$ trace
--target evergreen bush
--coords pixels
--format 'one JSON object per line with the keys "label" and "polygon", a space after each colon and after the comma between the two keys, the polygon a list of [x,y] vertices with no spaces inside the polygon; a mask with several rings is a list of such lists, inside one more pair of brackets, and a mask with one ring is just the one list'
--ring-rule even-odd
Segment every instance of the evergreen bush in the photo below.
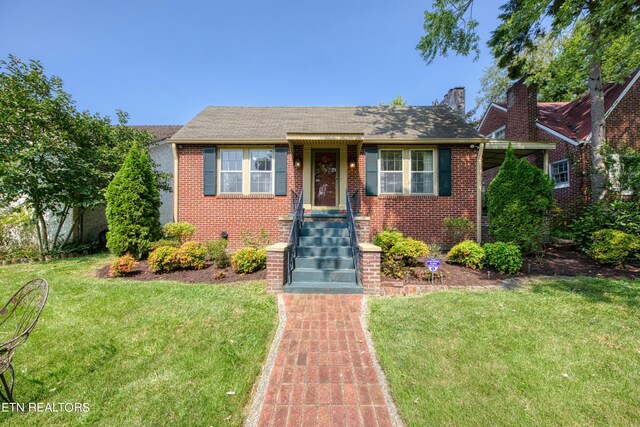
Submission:
{"label": "evergreen bush", "polygon": [[266,249],[256,249],[252,247],[246,247],[239,250],[232,255],[231,262],[233,269],[238,273],[244,274],[245,273],[251,273],[266,268]]}
{"label": "evergreen bush", "polygon": [[598,264],[607,264],[620,265],[633,254],[640,252],[640,239],[636,236],[616,230],[609,229],[605,229],[593,233],[591,247],[587,250],[587,254],[593,258]]}
{"label": "evergreen bush", "polygon": [[490,232],[497,241],[512,242],[518,245],[524,254],[534,253],[539,250],[546,236],[544,222],[545,214],[551,209],[553,202],[552,193],[554,185],[550,178],[541,170],[524,159],[518,160],[510,145],[506,153],[505,159],[495,179],[491,182],[487,191],[487,202]]}
{"label": "evergreen bush", "polygon": [[523,261],[521,252],[518,246],[513,243],[498,242],[494,243],[488,243],[483,246],[486,260],[485,264],[489,267],[493,268],[502,274],[516,274],[522,267]]}
{"label": "evergreen bush", "polygon": [[112,254],[119,256],[129,253],[139,259],[148,253],[151,243],[162,237],[159,215],[160,198],[150,160],[146,151],[134,144],[130,150],[122,166],[109,185],[106,194],[107,207],[106,214],[109,230],[107,234],[107,246]]}

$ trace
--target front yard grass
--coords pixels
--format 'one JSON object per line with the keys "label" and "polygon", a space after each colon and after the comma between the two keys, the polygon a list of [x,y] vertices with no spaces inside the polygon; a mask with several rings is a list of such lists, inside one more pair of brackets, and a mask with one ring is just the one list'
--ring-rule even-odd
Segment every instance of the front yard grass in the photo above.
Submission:
{"label": "front yard grass", "polygon": [[546,425],[599,425],[638,426],[640,420],[640,281],[621,281],[580,278],[542,282],[519,291],[446,291],[413,298],[378,298],[370,300],[369,323],[375,345],[403,419],[411,426],[434,425],[481,425],[485,426]]}
{"label": "front yard grass", "polygon": [[86,402],[91,407],[89,413],[0,413],[0,425],[239,425],[245,416],[253,385],[258,376],[277,324],[276,298],[266,292],[264,284],[257,282],[231,286],[189,285],[172,282],[136,282],[116,279],[106,280],[92,277],[94,270],[110,258],[103,255],[50,262],[0,267],[0,300],[3,304],[20,285],[35,277],[45,277],[50,283],[49,299],[41,318],[29,339],[15,354],[16,382],[14,393],[17,402]]}

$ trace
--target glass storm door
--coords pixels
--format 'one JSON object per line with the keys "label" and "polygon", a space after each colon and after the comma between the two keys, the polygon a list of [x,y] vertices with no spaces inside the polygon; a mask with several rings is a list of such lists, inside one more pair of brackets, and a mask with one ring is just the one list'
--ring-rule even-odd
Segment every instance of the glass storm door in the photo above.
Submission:
{"label": "glass storm door", "polygon": [[314,154],[314,192],[313,205],[320,207],[337,207],[337,184],[338,162],[338,151],[316,151]]}

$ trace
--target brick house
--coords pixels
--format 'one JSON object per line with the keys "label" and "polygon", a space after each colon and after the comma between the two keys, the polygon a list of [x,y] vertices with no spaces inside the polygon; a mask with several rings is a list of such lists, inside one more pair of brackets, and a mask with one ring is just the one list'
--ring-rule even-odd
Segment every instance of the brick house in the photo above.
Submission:
{"label": "brick house", "polygon": [[[335,291],[340,286],[353,290],[352,283],[379,282],[379,254],[370,242],[371,236],[387,226],[395,226],[408,236],[430,243],[447,244],[443,223],[446,217],[465,217],[479,226],[479,187],[483,165],[482,152],[490,153],[490,142],[448,106],[422,107],[207,107],[171,137],[174,153],[174,217],[176,221],[188,221],[197,227],[196,240],[214,239],[226,231],[232,251],[242,246],[241,232],[257,232],[263,228],[276,244],[269,251],[267,280],[274,289],[292,281],[310,289]],[[295,269],[288,260],[287,250],[294,250]],[[371,264],[355,258],[369,259],[376,267],[362,267]],[[494,146],[494,150],[504,152],[505,146]],[[352,246],[355,239],[359,243],[360,251]],[[353,221],[353,232],[349,226],[350,217]]]}
{"label": "brick house", "polygon": [[[590,183],[588,173],[591,155],[589,143],[591,136],[590,97],[586,94],[572,102],[537,102],[537,92],[535,86],[525,86],[520,80],[507,91],[507,103],[492,103],[483,116],[478,129],[481,134],[490,138],[517,141],[547,141],[556,143],[556,149],[549,151],[548,166],[548,174],[556,182],[554,196],[559,207],[570,212],[574,211],[590,201]],[[611,83],[604,86],[607,140],[613,143],[623,142],[640,148],[640,68],[638,68],[621,83]],[[483,172],[483,185],[485,188],[497,173],[498,167]],[[539,154],[528,157],[531,162],[543,168],[544,159]]]}

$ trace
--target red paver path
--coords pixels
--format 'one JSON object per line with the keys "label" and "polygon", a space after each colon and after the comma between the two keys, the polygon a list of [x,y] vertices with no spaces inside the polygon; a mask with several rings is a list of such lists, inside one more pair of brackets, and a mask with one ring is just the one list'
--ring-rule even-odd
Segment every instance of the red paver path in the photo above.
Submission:
{"label": "red paver path", "polygon": [[390,417],[360,322],[362,295],[307,295],[285,294],[284,298],[287,317],[285,329],[276,357],[259,420],[258,426],[368,426],[392,426]]}

